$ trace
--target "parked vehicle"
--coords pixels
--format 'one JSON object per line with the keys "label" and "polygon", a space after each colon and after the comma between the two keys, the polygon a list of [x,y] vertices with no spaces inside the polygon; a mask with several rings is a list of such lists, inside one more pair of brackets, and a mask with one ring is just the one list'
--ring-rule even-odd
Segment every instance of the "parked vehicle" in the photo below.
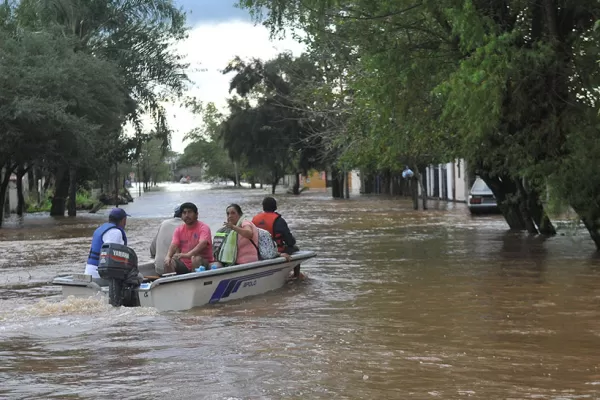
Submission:
{"label": "parked vehicle", "polygon": [[478,177],[475,181],[469,192],[468,207],[471,214],[486,213],[496,213],[500,212],[496,199],[492,191],[482,179]]}

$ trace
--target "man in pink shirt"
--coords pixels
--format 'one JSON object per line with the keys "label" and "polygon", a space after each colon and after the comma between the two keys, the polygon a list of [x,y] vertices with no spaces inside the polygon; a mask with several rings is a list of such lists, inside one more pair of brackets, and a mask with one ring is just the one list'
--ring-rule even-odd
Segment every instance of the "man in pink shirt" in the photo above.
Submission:
{"label": "man in pink shirt", "polygon": [[185,222],[174,231],[173,238],[165,259],[165,272],[175,272],[178,274],[182,274],[190,272],[202,265],[206,267],[214,261],[212,245],[212,235],[209,226],[198,220],[198,211],[197,206],[190,202],[181,204],[181,219]]}

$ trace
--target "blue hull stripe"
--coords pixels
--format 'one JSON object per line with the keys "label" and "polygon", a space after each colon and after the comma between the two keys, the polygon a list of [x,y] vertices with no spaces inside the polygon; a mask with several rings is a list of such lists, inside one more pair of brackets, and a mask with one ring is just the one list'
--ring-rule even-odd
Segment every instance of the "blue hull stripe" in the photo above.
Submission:
{"label": "blue hull stripe", "polygon": [[278,268],[274,269],[249,275],[243,276],[237,278],[227,279],[220,282],[214,292],[209,301],[209,303],[214,303],[219,301],[220,299],[229,297],[230,294],[237,292],[241,284],[246,281],[268,276],[272,275],[284,269],[285,268]]}
{"label": "blue hull stripe", "polygon": [[233,293],[237,292],[242,283],[246,281],[263,277],[272,275],[277,271],[272,270],[270,271],[266,271],[261,274],[256,274],[252,276],[241,279],[236,283],[234,289],[233,287],[232,293]]}

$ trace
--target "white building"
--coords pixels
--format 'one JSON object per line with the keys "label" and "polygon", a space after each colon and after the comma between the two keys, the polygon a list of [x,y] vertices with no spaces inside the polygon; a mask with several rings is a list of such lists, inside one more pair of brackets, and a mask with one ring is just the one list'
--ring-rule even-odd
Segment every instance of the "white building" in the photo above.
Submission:
{"label": "white building", "polygon": [[426,168],[426,174],[424,178],[424,184],[426,188],[426,192],[427,197],[432,198],[451,201],[466,202],[468,198],[468,194],[471,183],[467,173],[466,162],[462,159],[458,159],[453,162],[444,164],[432,165]]}
{"label": "white building", "polygon": [[[17,178],[16,174],[12,173],[10,177],[7,193],[7,202],[5,205],[9,213],[14,213],[17,211],[18,201],[17,185],[16,184]],[[28,197],[29,185],[28,178],[28,174],[23,174],[25,175],[22,177],[23,193],[26,200]]]}
{"label": "white building", "polygon": [[[423,181],[426,192],[428,198],[450,201],[467,202],[470,187],[472,183],[472,179],[468,176],[466,162],[462,159],[458,159],[453,162],[428,166],[423,177]],[[318,171],[313,171],[309,177],[302,177],[301,183],[301,187],[307,187],[313,189],[326,189],[329,185],[331,181],[331,176],[330,172]],[[348,173],[350,195],[357,195],[361,193],[363,181],[360,171],[353,170]],[[295,175],[286,175],[279,183],[285,187],[291,187],[295,180]],[[422,195],[422,191],[419,186],[419,195]]]}

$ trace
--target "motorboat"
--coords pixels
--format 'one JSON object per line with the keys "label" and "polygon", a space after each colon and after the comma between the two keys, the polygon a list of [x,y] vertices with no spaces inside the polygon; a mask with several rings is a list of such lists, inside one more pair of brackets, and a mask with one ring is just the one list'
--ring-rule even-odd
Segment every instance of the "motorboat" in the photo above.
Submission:
{"label": "motorboat", "polygon": [[226,267],[177,275],[173,273],[160,276],[156,276],[153,263],[138,266],[136,253],[129,247],[115,244],[106,244],[102,246],[99,269],[100,279],[84,274],[59,275],[51,282],[62,287],[62,297],[88,297],[106,295],[110,304],[114,306],[152,307],[162,311],[181,311],[216,303],[236,300],[265,293],[280,288],[286,284],[293,272],[297,274],[303,261],[317,256],[314,251],[300,251],[292,254],[289,261],[282,257]]}

